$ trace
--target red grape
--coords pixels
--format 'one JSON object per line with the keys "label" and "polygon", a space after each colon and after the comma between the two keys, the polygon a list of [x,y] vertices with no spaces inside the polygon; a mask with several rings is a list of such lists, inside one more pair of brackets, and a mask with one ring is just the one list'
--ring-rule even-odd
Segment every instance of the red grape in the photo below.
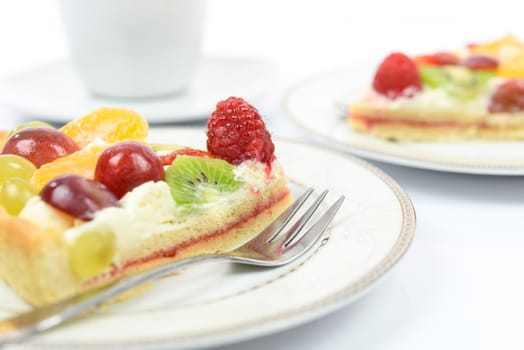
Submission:
{"label": "red grape", "polygon": [[58,209],[83,220],[91,220],[96,212],[104,208],[117,205],[117,199],[112,192],[107,189],[104,185],[96,181],[88,179],[78,175],[71,174],[67,174],[58,177],[50,181],[42,190],[40,194],[43,201]]}
{"label": "red grape", "polygon": [[512,79],[514,80],[509,80],[499,85],[491,96],[488,108],[489,112],[494,113],[516,113],[524,111],[524,79]]}
{"label": "red grape", "polygon": [[58,158],[71,154],[79,149],[73,140],[66,135],[54,129],[41,127],[30,127],[21,130],[12,135],[6,142],[2,150],[2,154],[12,154],[21,156],[32,162],[37,168]]}
{"label": "red grape", "polygon": [[498,68],[499,63],[497,59],[487,56],[483,56],[479,55],[477,56],[472,56],[465,59],[460,62],[460,65],[468,68],[472,70],[494,70]]}
{"label": "red grape", "polygon": [[116,144],[103,151],[98,160],[95,171],[95,179],[106,185],[118,198],[122,197],[129,191],[147,181],[162,181],[165,177],[164,169],[159,158],[151,148],[137,142],[131,141],[125,141]]}

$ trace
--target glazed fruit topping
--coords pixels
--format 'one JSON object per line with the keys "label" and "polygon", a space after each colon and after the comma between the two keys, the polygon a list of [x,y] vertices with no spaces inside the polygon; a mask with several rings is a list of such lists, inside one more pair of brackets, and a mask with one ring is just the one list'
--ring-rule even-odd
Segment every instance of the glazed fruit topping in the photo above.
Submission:
{"label": "glazed fruit topping", "polygon": [[476,56],[471,56],[461,61],[460,65],[472,70],[496,70],[499,64],[498,60],[488,56],[478,55]]}
{"label": "glazed fruit topping", "polygon": [[9,179],[15,177],[22,178],[28,181],[33,175],[36,170],[36,168],[33,163],[26,159],[17,155],[5,154],[0,156],[0,184]]}
{"label": "glazed fruit topping", "polygon": [[488,42],[469,45],[469,50],[471,54],[476,55],[486,55],[497,58],[503,60],[515,55],[521,55],[524,51],[524,44],[517,38],[511,35],[508,35],[496,40]]}
{"label": "glazed fruit topping", "polygon": [[20,130],[7,139],[2,150],[2,154],[13,154],[21,156],[32,162],[37,168],[56,159],[70,154],[77,151],[79,148],[71,138],[57,130],[45,127],[29,127]]}
{"label": "glazed fruit topping", "polygon": [[497,74],[490,70],[473,70],[460,66],[431,66],[421,65],[419,69],[422,81],[425,86],[432,88],[442,88],[449,96],[463,100],[475,98],[479,93],[483,91],[485,84]]}
{"label": "glazed fruit topping", "polygon": [[524,78],[524,51],[521,55],[517,55],[508,59],[502,61],[497,70],[497,74],[503,77],[512,78]]}
{"label": "glazed fruit topping", "polygon": [[117,205],[117,199],[112,192],[107,189],[104,185],[96,181],[72,174],[67,174],[58,177],[48,183],[42,190],[40,194],[43,201],[56,208],[75,217],[84,220],[89,220],[93,218],[95,213],[101,209]]}
{"label": "glazed fruit topping", "polygon": [[392,53],[380,64],[376,72],[373,82],[373,87],[376,92],[393,99],[400,97],[412,97],[422,89],[422,85],[417,66],[414,61],[403,53]]}
{"label": "glazed fruit topping", "polygon": [[423,55],[414,57],[415,62],[420,65],[433,65],[437,66],[452,65],[458,65],[460,60],[458,56],[452,53],[446,52],[438,52],[430,55]]}
{"label": "glazed fruit topping", "polygon": [[114,143],[126,140],[132,140],[143,141],[147,136],[149,130],[147,121],[134,111],[118,108],[102,108],[82,117],[70,122],[60,129],[64,133],[70,137],[82,148],[98,138],[108,143]]}
{"label": "glazed fruit topping", "polygon": [[488,108],[489,112],[494,113],[516,113],[524,111],[524,79],[511,79],[499,85],[491,96]]}
{"label": "glazed fruit topping", "polygon": [[36,190],[29,181],[36,170],[36,168],[33,163],[26,159],[16,155],[7,154],[5,155],[0,155],[0,205],[11,215],[18,215],[21,210],[25,205],[29,198],[36,195]]}
{"label": "glazed fruit topping", "polygon": [[101,154],[96,165],[94,178],[108,187],[119,199],[134,188],[148,181],[163,181],[165,177],[164,168],[159,158],[151,148],[138,142],[132,141],[125,141],[113,145],[104,150]]}
{"label": "glazed fruit topping", "polygon": [[208,150],[212,155],[225,160],[233,164],[239,164],[247,160],[257,160],[266,164],[270,164],[274,158],[274,144],[262,118],[257,109],[243,99],[236,97],[231,97],[218,103],[208,122],[207,138],[207,146]]}
{"label": "glazed fruit topping", "polygon": [[227,192],[231,192],[237,189],[242,183],[235,178],[234,170],[234,166],[222,159],[198,157],[185,155],[181,155],[175,158],[173,164],[166,170],[166,181],[170,186],[170,190],[173,198],[178,205],[184,206],[186,211],[191,211],[198,208],[199,204],[209,203],[214,201],[219,198],[222,198],[221,194]]}
{"label": "glazed fruit topping", "polygon": [[53,129],[53,126],[47,123],[40,121],[29,121],[31,122],[24,123],[17,126],[8,132],[7,138],[11,137],[13,135],[20,130],[32,127],[40,127],[49,128]]}
{"label": "glazed fruit topping", "polygon": [[31,179],[31,181],[37,190],[39,190],[44,187],[47,183],[56,177],[65,174],[74,174],[93,179],[96,164],[101,153],[108,146],[102,145],[97,145],[95,146],[87,147],[80,150],[67,156],[59,158],[49,163],[45,164],[35,171]]}
{"label": "glazed fruit topping", "polygon": [[19,214],[29,199],[37,194],[37,192],[29,181],[25,179],[17,177],[13,177],[3,182],[0,189],[0,205],[11,215],[15,216]]}
{"label": "glazed fruit topping", "polygon": [[184,148],[182,149],[178,149],[166,155],[162,155],[161,154],[160,159],[163,165],[166,166],[171,165],[178,155],[185,155],[199,157],[209,158],[213,157],[210,153],[196,149],[190,148]]}

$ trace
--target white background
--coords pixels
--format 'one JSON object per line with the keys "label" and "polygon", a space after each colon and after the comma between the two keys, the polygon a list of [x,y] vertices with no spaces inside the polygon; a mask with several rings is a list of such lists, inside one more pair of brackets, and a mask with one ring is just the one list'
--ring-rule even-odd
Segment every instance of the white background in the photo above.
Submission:
{"label": "white background", "polygon": [[[203,48],[206,53],[230,55],[255,55],[272,59],[279,65],[285,85],[311,73],[372,58],[376,60],[392,50],[400,50],[412,53],[457,47],[465,43],[495,38],[507,33],[524,36],[524,25],[522,21],[523,4],[517,0],[481,1],[454,1],[448,0],[434,1],[398,0],[394,1],[378,0],[355,1],[347,0],[209,0],[205,37]],[[56,2],[52,0],[0,0],[0,75],[8,74],[67,56],[67,52]]]}
{"label": "white background", "polygon": [[[288,331],[224,348],[233,349],[425,349],[523,349],[524,345],[522,327],[524,311],[523,255],[524,243],[522,219],[524,212],[524,179],[439,173],[375,163],[398,181],[413,199],[418,215],[417,236],[407,256],[381,285],[358,302],[319,320]],[[272,59],[280,70],[280,80],[275,83],[275,99],[260,108],[272,111],[274,133],[305,137],[285,121],[278,108],[280,93],[293,83],[312,74],[365,61],[376,61],[393,49],[413,53],[457,47],[465,43],[496,38],[509,32],[524,38],[524,3],[517,1],[390,1],[368,0],[364,1],[234,0],[210,0],[203,52],[224,55],[253,55]],[[0,76],[10,75],[46,63],[65,58],[67,54],[56,4],[50,0],[0,0]],[[16,124],[20,117],[0,107],[1,122],[8,126]]]}

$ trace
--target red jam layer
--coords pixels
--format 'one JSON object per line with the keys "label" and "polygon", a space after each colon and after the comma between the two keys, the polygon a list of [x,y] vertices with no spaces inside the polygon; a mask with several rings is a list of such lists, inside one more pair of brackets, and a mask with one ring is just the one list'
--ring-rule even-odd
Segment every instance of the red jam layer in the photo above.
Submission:
{"label": "red jam layer", "polygon": [[157,251],[147,256],[142,257],[127,261],[120,267],[115,266],[109,271],[85,282],[83,287],[92,287],[99,284],[113,280],[122,275],[129,270],[158,260],[176,257],[178,253],[194,245],[214,239],[221,236],[225,235],[235,228],[242,225],[267,210],[269,210],[277,203],[284,199],[289,193],[289,189],[286,188],[268,202],[264,206],[260,204],[253,210],[229,225],[210,233],[189,239],[175,246]]}
{"label": "red jam layer", "polygon": [[350,119],[356,121],[363,123],[368,131],[373,129],[375,126],[380,125],[403,126],[417,128],[443,128],[441,127],[450,128],[467,128],[471,127],[484,128],[489,128],[490,126],[484,122],[478,123],[463,123],[450,120],[444,121],[423,121],[417,120],[395,119],[377,116],[371,116],[351,113]]}

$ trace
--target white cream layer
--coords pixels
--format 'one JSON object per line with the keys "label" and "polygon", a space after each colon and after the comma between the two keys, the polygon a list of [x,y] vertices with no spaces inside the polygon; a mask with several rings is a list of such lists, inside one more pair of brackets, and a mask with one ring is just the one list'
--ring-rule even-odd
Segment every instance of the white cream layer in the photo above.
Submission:
{"label": "white cream layer", "polygon": [[364,114],[368,113],[373,114],[378,111],[388,111],[388,115],[393,118],[396,116],[402,118],[407,115],[413,120],[454,120],[473,121],[486,118],[490,115],[487,109],[489,102],[489,96],[496,86],[501,82],[501,78],[492,78],[478,91],[475,97],[462,99],[451,94],[443,88],[431,88],[425,87],[422,91],[409,98],[404,98],[390,99],[376,92],[372,89],[365,91],[361,99],[354,103],[351,107],[355,112]]}
{"label": "white cream layer", "polygon": [[64,231],[64,236],[67,243],[71,244],[82,235],[91,232],[112,232],[116,238],[116,250],[115,263],[119,264],[122,260],[117,252],[125,251],[131,246],[154,235],[164,234],[191,225],[197,225],[204,214],[207,220],[216,220],[227,215],[228,205],[223,205],[227,202],[233,204],[264,189],[270,182],[283,177],[283,171],[278,162],[274,162],[270,179],[267,175],[265,165],[259,162],[247,161],[234,168],[236,178],[245,183],[240,189],[232,193],[224,193],[215,201],[208,204],[204,213],[180,214],[170,192],[167,182],[147,182],[137,187],[125,195],[119,202],[119,207],[106,208],[96,213],[94,219],[88,222],[78,221],[75,226],[70,227],[70,223],[61,216],[58,211],[47,204],[38,196],[32,198],[21,212],[19,216],[39,225]]}

